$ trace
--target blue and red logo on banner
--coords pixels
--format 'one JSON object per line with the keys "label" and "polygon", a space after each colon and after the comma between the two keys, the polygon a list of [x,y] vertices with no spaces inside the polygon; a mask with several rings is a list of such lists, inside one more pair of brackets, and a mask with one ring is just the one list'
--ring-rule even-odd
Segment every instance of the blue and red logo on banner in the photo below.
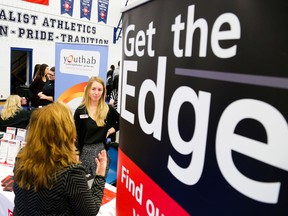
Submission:
{"label": "blue and red logo on banner", "polygon": [[[98,22],[102,22],[107,23],[109,0],[98,0]],[[80,0],[80,18],[86,18],[90,21],[91,15],[93,0]],[[73,16],[74,2],[74,0],[60,0],[61,2],[61,14],[67,14],[71,16]],[[45,5],[49,5],[49,0],[23,0],[23,1]]]}
{"label": "blue and red logo on banner", "polygon": [[91,14],[91,8],[93,0],[81,0],[80,3],[80,18],[83,18],[84,17],[88,19],[89,20],[90,20]]}
{"label": "blue and red logo on banner", "polygon": [[108,8],[109,4],[109,0],[98,0],[98,22],[102,22],[106,23],[107,22]]}
{"label": "blue and red logo on banner", "polygon": [[73,14],[73,10],[74,0],[61,0],[61,14],[65,14],[66,13],[70,15],[71,17]]}

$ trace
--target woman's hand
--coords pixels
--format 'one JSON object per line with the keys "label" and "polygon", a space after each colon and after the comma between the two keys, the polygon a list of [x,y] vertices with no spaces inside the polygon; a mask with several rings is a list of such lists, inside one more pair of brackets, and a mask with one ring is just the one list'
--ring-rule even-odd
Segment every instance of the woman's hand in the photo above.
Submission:
{"label": "woman's hand", "polygon": [[107,162],[107,154],[105,150],[103,150],[98,154],[98,158],[95,158],[95,161],[97,166],[96,171],[96,175],[105,176],[106,172]]}
{"label": "woman's hand", "polygon": [[38,95],[40,99],[47,99],[47,97],[44,93],[43,95],[43,92],[39,92]]}
{"label": "woman's hand", "polygon": [[110,104],[113,108],[114,106],[114,99],[110,98],[109,102],[109,106]]}
{"label": "woman's hand", "polygon": [[42,93],[44,92],[39,92],[38,95],[40,99],[48,100],[49,101],[53,102],[53,97],[51,96],[47,96],[44,94]]}
{"label": "woman's hand", "polygon": [[44,96],[43,92],[40,92],[37,94],[40,99],[42,99],[43,95]]}
{"label": "woman's hand", "polygon": [[112,127],[107,131],[106,138],[110,135],[116,132],[116,130]]}

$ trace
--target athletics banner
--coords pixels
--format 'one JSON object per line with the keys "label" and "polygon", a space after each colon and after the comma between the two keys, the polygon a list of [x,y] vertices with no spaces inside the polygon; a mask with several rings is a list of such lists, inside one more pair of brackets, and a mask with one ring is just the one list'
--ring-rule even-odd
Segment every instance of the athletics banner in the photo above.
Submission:
{"label": "athletics banner", "polygon": [[83,18],[84,17],[88,19],[89,21],[91,16],[91,12],[92,4],[93,0],[81,0],[80,3],[80,18]]}
{"label": "athletics banner", "polygon": [[108,13],[109,0],[98,0],[98,22],[104,22],[106,25]]}
{"label": "athletics banner", "polygon": [[288,48],[287,44],[288,32],[288,5],[286,1],[277,2],[256,0],[252,2],[247,0],[238,1],[232,0],[215,1],[199,0],[166,1],[162,0],[145,0],[123,9],[123,53],[122,70],[120,138],[117,181],[117,201],[116,206],[117,216],[131,216],[234,215],[288,215],[288,153]]}
{"label": "athletics banner", "polygon": [[71,16],[73,16],[74,2],[74,0],[60,0],[61,2],[61,14],[67,14]]}

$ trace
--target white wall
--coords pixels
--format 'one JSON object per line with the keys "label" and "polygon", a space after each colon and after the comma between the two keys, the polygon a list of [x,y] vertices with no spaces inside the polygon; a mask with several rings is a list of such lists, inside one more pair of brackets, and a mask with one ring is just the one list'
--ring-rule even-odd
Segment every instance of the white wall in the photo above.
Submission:
{"label": "white wall", "polygon": [[[112,63],[116,66],[118,61],[121,60],[122,41],[118,40],[116,44],[113,44],[114,27],[117,27],[121,15],[120,10],[122,2],[118,0],[110,0],[108,10],[107,23],[98,22],[98,10],[97,6],[98,1],[94,0],[91,12],[91,19],[89,20],[85,18],[80,19],[80,0],[74,0],[74,8],[72,17],[67,14],[61,14],[60,0],[50,0],[48,6],[26,2],[21,0],[0,0],[0,45],[1,49],[0,56],[1,61],[0,62],[1,73],[0,82],[0,100],[6,99],[10,94],[10,69],[11,55],[10,51],[12,46],[13,47],[33,49],[33,54],[32,65],[45,63],[51,66],[55,66],[55,43],[79,43],[74,39],[78,36],[94,38],[98,39],[98,44],[96,43],[87,42],[83,44],[107,45],[109,50],[108,57],[108,68]],[[92,27],[96,27],[96,34],[86,33],[82,31],[74,31],[56,28],[51,26],[47,27],[43,26],[44,20],[52,18],[70,23],[75,23]],[[51,41],[36,39],[36,31],[52,32],[53,36],[53,40]],[[73,36],[73,41],[62,40],[61,34]],[[32,30],[33,39],[29,38],[26,33],[28,29]],[[24,19],[23,14],[28,14],[29,22],[26,23],[22,20]],[[12,14],[16,21],[9,20],[10,12],[14,12]],[[1,32],[1,27],[4,28],[8,27],[8,32]],[[107,44],[100,44],[99,40],[104,40],[108,42]],[[17,16],[19,12],[21,21],[17,21],[18,17]],[[33,24],[33,16],[37,17],[37,19]],[[25,31],[24,35],[20,36],[20,31]]]}

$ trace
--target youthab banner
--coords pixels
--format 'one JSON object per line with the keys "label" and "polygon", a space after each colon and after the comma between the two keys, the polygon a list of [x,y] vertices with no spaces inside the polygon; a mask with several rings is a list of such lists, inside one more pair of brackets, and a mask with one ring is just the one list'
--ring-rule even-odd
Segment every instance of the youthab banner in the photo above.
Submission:
{"label": "youthab banner", "polygon": [[80,3],[80,18],[83,18],[84,17],[88,19],[89,20],[90,20],[91,14],[91,9],[93,0],[81,0]]}
{"label": "youthab banner", "polygon": [[71,16],[73,16],[74,2],[74,0],[60,0],[61,2],[61,14],[67,14]]}
{"label": "youthab banner", "polygon": [[75,44],[68,44],[58,43],[56,44],[55,67],[55,98],[66,103],[74,110],[80,105],[84,92],[84,90],[90,77],[93,76],[100,76],[104,80],[106,80],[107,63],[108,53],[108,47],[106,46],[89,45]]}
{"label": "youthab banner", "polygon": [[107,21],[108,12],[109,0],[98,0],[98,22],[102,22],[106,23]]}
{"label": "youthab banner", "polygon": [[228,0],[219,1],[195,0],[172,1],[154,0],[123,12],[123,52],[122,71],[121,118],[117,184],[117,216],[134,216],[229,215],[288,215],[288,154],[288,48],[287,44],[288,6],[286,1],[277,2],[256,0],[252,2],[247,0],[240,1]]}

